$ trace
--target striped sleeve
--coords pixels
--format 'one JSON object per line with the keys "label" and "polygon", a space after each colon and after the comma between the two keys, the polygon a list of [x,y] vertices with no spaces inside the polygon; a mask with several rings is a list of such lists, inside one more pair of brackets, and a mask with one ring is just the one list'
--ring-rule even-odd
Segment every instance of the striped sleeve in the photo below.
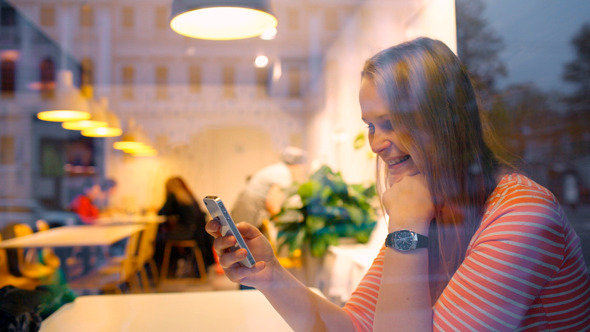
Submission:
{"label": "striped sleeve", "polygon": [[351,297],[344,306],[344,310],[350,317],[354,325],[356,331],[372,331],[374,316],[383,268],[383,264],[385,251],[385,246],[383,246],[379,252],[373,263],[351,296]]}

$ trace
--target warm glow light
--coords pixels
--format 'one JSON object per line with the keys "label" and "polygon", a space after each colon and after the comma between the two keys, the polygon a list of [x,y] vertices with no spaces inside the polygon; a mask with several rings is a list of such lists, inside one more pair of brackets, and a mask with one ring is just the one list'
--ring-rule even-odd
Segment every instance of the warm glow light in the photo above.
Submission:
{"label": "warm glow light", "polygon": [[96,128],[91,128],[80,131],[82,135],[88,137],[112,137],[121,136],[123,131],[119,128],[109,127],[100,127]]}
{"label": "warm glow light", "polygon": [[79,121],[67,121],[61,124],[64,129],[71,130],[83,130],[91,128],[105,127],[109,124],[103,121],[89,120],[83,120]]}
{"label": "warm glow light", "polygon": [[263,55],[259,55],[261,56],[257,56],[255,60],[255,66],[258,68],[262,68],[267,66],[268,62],[269,62],[268,57],[267,57]]}
{"label": "warm glow light", "polygon": [[145,144],[141,142],[135,141],[118,141],[113,144],[113,148],[119,150],[124,150],[126,153],[135,149],[139,149],[145,146]]}
{"label": "warm glow light", "polygon": [[39,112],[37,116],[40,120],[57,122],[70,121],[78,121],[90,119],[91,115],[89,111],[89,105],[87,100],[83,97],[78,89],[73,86],[73,75],[71,71],[67,70],[60,70],[58,73],[58,81],[56,95],[50,103],[46,111]]}
{"label": "warm glow light", "polygon": [[19,50],[15,50],[7,49],[9,50],[4,50],[0,52],[0,59],[7,61],[16,61],[19,59],[20,55],[20,51]]}
{"label": "warm glow light", "polygon": [[278,61],[275,61],[272,69],[272,81],[276,83],[277,82],[278,82],[282,75],[282,66],[280,60],[276,60]]}
{"label": "warm glow light", "polygon": [[264,40],[274,40],[277,34],[277,29],[274,27],[273,27],[265,30],[260,36],[261,39]]}
{"label": "warm glow light", "polygon": [[157,150],[150,146],[145,145],[144,147],[135,149],[124,150],[124,152],[129,153],[134,156],[148,157],[149,156],[156,156],[157,154]]}
{"label": "warm glow light", "polygon": [[76,121],[87,120],[91,117],[90,113],[82,111],[70,110],[53,110],[49,111],[38,112],[37,116],[40,120],[47,121],[57,122],[70,121]]}
{"label": "warm glow light", "polygon": [[195,38],[217,40],[227,40],[248,38],[258,36],[268,29],[277,26],[277,19],[272,15],[263,11],[249,8],[235,7],[208,7],[187,11],[173,17],[170,23],[172,30],[184,36]]}

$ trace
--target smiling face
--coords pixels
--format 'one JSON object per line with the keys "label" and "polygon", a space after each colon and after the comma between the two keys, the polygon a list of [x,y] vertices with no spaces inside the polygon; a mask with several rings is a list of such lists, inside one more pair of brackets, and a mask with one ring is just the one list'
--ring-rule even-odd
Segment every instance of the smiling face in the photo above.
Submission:
{"label": "smiling face", "polygon": [[393,128],[391,121],[391,117],[386,103],[379,95],[373,82],[364,77],[361,82],[359,97],[362,115],[362,120],[367,124],[368,128],[369,140],[372,151],[378,155],[388,166],[388,177],[387,182],[390,185],[399,181],[405,176],[414,175],[418,173],[418,169],[408,151],[403,147],[399,138]]}

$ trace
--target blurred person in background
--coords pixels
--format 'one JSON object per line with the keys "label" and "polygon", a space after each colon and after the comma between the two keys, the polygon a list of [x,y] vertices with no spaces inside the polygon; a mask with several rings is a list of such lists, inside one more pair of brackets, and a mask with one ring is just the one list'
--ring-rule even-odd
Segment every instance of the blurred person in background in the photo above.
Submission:
{"label": "blurred person in background", "polygon": [[99,196],[96,200],[96,205],[99,210],[101,215],[112,215],[115,211],[111,199],[115,195],[117,188],[117,181],[111,178],[107,178],[100,181],[101,194]]}
{"label": "blurred person in background", "polygon": [[[156,260],[160,266],[162,262],[163,251],[166,240],[196,240],[203,255],[205,266],[208,267],[215,263],[212,246],[213,238],[205,231],[206,215],[202,210],[191,191],[184,180],[180,176],[169,177],[165,184],[165,201],[158,214],[168,217],[166,222],[160,225],[156,247]],[[180,250],[181,248],[174,248],[170,261],[172,263],[169,271],[174,271],[179,261],[185,264],[187,255],[192,253],[188,250]]]}
{"label": "blurred person in background", "polygon": [[[100,215],[100,210],[97,204],[101,199],[103,195],[99,180],[94,179],[85,179],[82,185],[81,193],[74,197],[68,207],[69,210],[77,214],[79,218],[78,224],[85,225],[92,225]],[[57,250],[56,253],[60,256],[60,260],[65,261],[69,257],[75,256],[82,263],[83,267],[82,274],[86,274],[95,266],[101,263],[105,259],[106,252],[96,247],[89,247],[85,246],[78,248],[65,248]],[[66,275],[69,275],[70,271],[65,271]],[[64,264],[64,269],[67,269],[67,264]]]}
{"label": "blurred person in background", "polygon": [[87,179],[83,181],[81,192],[69,203],[68,209],[78,215],[81,224],[93,224],[99,216],[100,212],[97,202],[102,198],[102,190],[99,182],[94,179]]}
{"label": "blurred person in background", "polygon": [[[280,212],[284,200],[286,196],[284,190],[294,183],[303,181],[306,174],[306,153],[302,149],[290,146],[286,148],[281,155],[281,161],[262,168],[249,178],[247,182],[246,187],[242,190],[232,208],[231,214],[235,221],[245,221],[260,229],[273,216]],[[268,230],[264,229],[267,237],[269,236]]]}

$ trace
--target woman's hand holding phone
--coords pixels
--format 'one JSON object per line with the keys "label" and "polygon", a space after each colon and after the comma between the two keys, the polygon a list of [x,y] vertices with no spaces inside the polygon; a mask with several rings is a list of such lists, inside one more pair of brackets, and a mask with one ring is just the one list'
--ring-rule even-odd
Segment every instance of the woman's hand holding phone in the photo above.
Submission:
{"label": "woman's hand holding phone", "polygon": [[267,239],[257,228],[250,224],[243,222],[236,224],[238,230],[257,262],[252,268],[245,267],[240,263],[247,255],[247,250],[242,248],[234,251],[232,248],[236,245],[237,241],[236,237],[229,233],[225,237],[221,233],[221,224],[216,218],[207,223],[206,228],[208,233],[215,237],[214,244],[214,249],[219,257],[219,262],[229,279],[244,285],[259,288],[270,285],[273,273],[272,269],[280,266],[274,254],[272,247]]}

